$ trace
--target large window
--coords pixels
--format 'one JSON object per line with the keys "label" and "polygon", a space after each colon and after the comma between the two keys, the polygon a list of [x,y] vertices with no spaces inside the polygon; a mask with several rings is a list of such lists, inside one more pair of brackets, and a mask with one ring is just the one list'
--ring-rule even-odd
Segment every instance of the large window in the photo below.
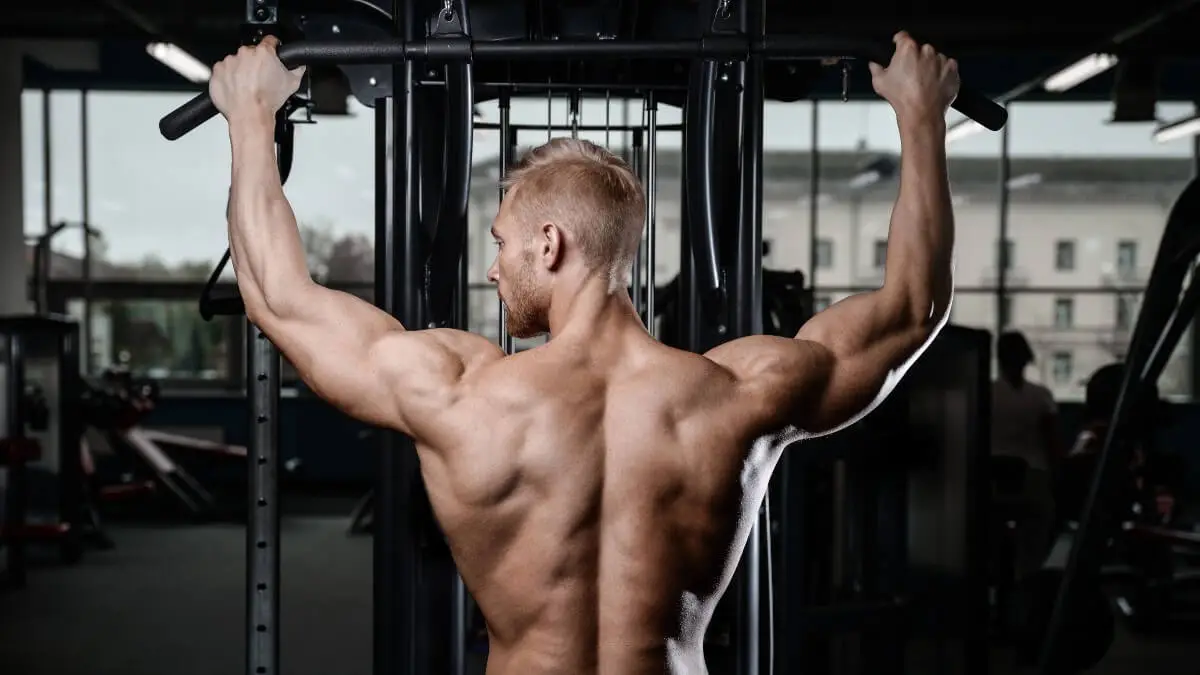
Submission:
{"label": "large window", "polygon": [[[1007,232],[1001,233],[998,189],[1000,134],[988,132],[952,138],[947,144],[956,226],[954,323],[997,331],[1005,326],[1026,332],[1035,350],[1041,375],[1061,400],[1082,397],[1082,383],[1097,367],[1124,357],[1168,211],[1193,171],[1190,143],[1153,144],[1148,125],[1108,124],[1110,104],[1019,103],[1011,105]],[[197,287],[182,295],[135,297],[138,282],[152,288],[201,283],[226,247],[224,213],[229,177],[229,149],[224,123],[216,119],[176,142],[162,140],[156,127],[160,116],[188,98],[186,94],[27,92],[24,97],[25,233],[36,237],[52,222],[90,223],[96,233],[89,245],[95,294],[89,327],[94,368],[126,357],[138,368],[185,380],[225,379],[239,383],[240,327],[192,326],[184,317],[194,310]],[[829,303],[882,284],[892,207],[896,198],[900,147],[894,113],[885,102],[767,103],[764,190],[764,238],[772,243],[768,268],[806,272],[819,302]],[[286,188],[300,224],[311,271],[322,281],[369,297],[374,267],[374,111],[351,102],[348,117],[323,117],[297,129],[295,163]],[[475,139],[468,248],[471,329],[494,339],[498,333],[498,300],[485,275],[494,253],[487,231],[498,207],[499,133],[480,128]],[[666,284],[680,271],[682,166],[679,109],[662,104],[659,108],[656,201],[656,258],[649,267],[658,286]],[[68,285],[83,276],[84,230],[69,226],[53,243],[52,278]],[[525,125],[568,122],[566,97],[538,97],[513,101],[512,122]],[[627,105],[598,98],[584,101],[582,124],[637,123],[642,117],[640,100]],[[1192,392],[1189,337],[1183,338],[1160,383],[1165,395],[1186,396]],[[631,159],[631,135],[618,130],[582,134]],[[1157,116],[1170,120],[1191,113],[1191,105],[1160,104]],[[495,124],[499,119],[495,101],[479,104],[480,123]],[[521,131],[523,149],[546,140],[542,131]],[[86,110],[88,163],[86,190],[81,148]],[[50,150],[43,152],[43,113],[49,113]],[[816,190],[812,189],[813,152],[820,152]],[[119,295],[107,289],[127,284]]]}
{"label": "large window", "polygon": [[[1081,399],[1087,379],[1099,367],[1125,358],[1138,309],[1136,300],[1144,286],[1171,206],[1193,171],[1190,142],[1156,144],[1151,139],[1153,124],[1110,124],[1111,104],[1015,103],[1010,108],[1011,171],[1008,228],[1021,253],[1009,266],[1007,287],[1013,298],[1012,317],[1014,327],[1023,331],[1032,343],[1044,379],[1060,400]],[[1184,336],[1159,384],[1169,396],[1190,396],[1189,337]],[[1158,118],[1172,119],[1190,114],[1192,106],[1161,103],[1158,107]]]}
{"label": "large window", "polygon": [[[241,375],[232,372],[232,365],[238,362],[243,320],[227,316],[207,323],[200,317],[194,300],[158,299],[131,299],[100,299],[92,303],[90,329],[92,337],[91,375],[112,367],[127,368],[136,376],[176,382],[182,381],[196,384],[224,382]],[[67,312],[81,321],[85,319],[82,299],[67,302]]]}

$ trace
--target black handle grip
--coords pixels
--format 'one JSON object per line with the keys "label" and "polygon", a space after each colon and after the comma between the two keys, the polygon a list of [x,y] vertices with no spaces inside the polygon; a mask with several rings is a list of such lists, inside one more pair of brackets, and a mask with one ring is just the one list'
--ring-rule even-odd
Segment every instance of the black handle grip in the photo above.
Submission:
{"label": "black handle grip", "polygon": [[[204,91],[165,116],[159,121],[160,134],[166,139],[172,141],[179,139],[216,115],[218,111],[208,91]],[[276,55],[287,68],[295,68],[305,60],[304,43],[281,45]]]}
{"label": "black handle grip", "polygon": [[199,303],[199,310],[202,318],[206,321],[210,321],[217,316],[239,316],[245,313],[244,302],[240,296],[234,296],[216,297],[202,296]]}
{"label": "black handle grip", "polygon": [[[1009,118],[1007,109],[976,90],[965,85],[960,85],[959,92],[951,107],[989,130],[997,131],[1003,128]],[[880,45],[863,54],[868,60],[886,67],[890,62],[894,53],[894,45]]]}
{"label": "black handle grip", "polygon": [[207,91],[196,96],[161,119],[159,124],[160,132],[165,139],[172,141],[176,140],[193,130],[216,115],[218,111]]}

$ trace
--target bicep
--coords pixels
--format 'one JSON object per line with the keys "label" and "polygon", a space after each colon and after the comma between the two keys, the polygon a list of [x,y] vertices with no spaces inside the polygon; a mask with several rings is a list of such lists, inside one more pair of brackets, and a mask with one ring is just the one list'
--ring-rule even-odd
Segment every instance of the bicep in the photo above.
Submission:
{"label": "bicep", "polygon": [[851,296],[813,317],[798,332],[795,342],[808,345],[809,365],[816,359],[823,367],[813,370],[820,375],[801,380],[814,391],[803,398],[806,406],[796,411],[797,426],[814,435],[831,433],[853,424],[875,409],[895,388],[919,355],[928,345],[940,327],[910,320],[903,312],[891,311],[889,299],[882,290]]}

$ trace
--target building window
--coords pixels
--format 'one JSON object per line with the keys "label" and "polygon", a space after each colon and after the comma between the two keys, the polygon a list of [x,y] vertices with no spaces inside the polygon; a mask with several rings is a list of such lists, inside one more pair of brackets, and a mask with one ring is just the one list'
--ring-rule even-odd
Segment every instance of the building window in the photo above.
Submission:
{"label": "building window", "polygon": [[1053,353],[1052,358],[1053,379],[1056,383],[1065,384],[1071,382],[1073,371],[1073,355],[1069,352],[1061,351]]}
{"label": "building window", "polygon": [[1055,266],[1057,271],[1071,271],[1075,269],[1075,252],[1076,248],[1074,240],[1058,240],[1055,246]]}
{"label": "building window", "polygon": [[1070,329],[1073,325],[1073,312],[1074,306],[1072,298],[1056,298],[1054,306],[1054,327],[1060,329]]}
{"label": "building window", "polygon": [[827,269],[833,267],[834,246],[832,240],[823,238],[816,241],[816,267],[819,269]]}
{"label": "building window", "polygon": [[822,311],[826,309],[832,304],[832,298],[828,295],[816,295],[814,298],[814,313]]}
{"label": "building window", "polygon": [[1135,273],[1137,265],[1137,242],[1132,240],[1123,240],[1118,242],[1117,251],[1117,265],[1118,271],[1122,277],[1127,277],[1131,276]]}
{"label": "building window", "polygon": [[1131,328],[1134,322],[1136,315],[1136,297],[1129,295],[1116,295],[1116,313],[1115,320],[1116,328],[1120,330],[1127,330]]}
{"label": "building window", "polygon": [[873,264],[876,269],[882,269],[885,267],[887,252],[887,241],[884,239],[878,239],[874,241],[873,258]]}
{"label": "building window", "polygon": [[997,247],[996,251],[997,259],[997,268],[1007,271],[1012,269],[1013,261],[1015,253],[1015,245],[1013,240],[1006,239],[1002,242],[997,242]]}

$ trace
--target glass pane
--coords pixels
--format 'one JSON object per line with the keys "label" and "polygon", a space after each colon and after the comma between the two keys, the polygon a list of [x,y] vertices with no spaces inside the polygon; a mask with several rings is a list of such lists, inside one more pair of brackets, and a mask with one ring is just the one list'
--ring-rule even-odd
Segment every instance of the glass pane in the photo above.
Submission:
{"label": "glass pane", "polygon": [[819,241],[814,251],[811,239],[811,220],[810,211],[813,105],[805,101],[788,103],[771,101],[764,104],[763,228],[765,237],[775,241],[770,259],[764,259],[764,269],[805,272],[807,284],[813,283],[813,257],[821,270],[835,267],[839,256],[846,255],[833,240]]}
{"label": "glass pane", "polygon": [[[817,107],[821,169],[817,229],[819,238],[831,240],[837,253],[832,267],[820,270],[813,284],[819,288],[877,288],[882,282],[883,265],[875,242],[888,236],[892,210],[896,199],[901,147],[894,111],[885,101],[823,102]],[[995,244],[999,227],[998,196],[1000,133],[985,132],[964,137],[948,137],[947,149],[956,227],[956,264],[960,277],[957,281],[959,289],[995,285],[996,260]]]}
{"label": "glass pane", "polygon": [[237,317],[218,317],[208,323],[200,317],[194,300],[96,300],[92,310],[93,374],[115,365],[128,367],[135,375],[159,379],[220,380],[236,376],[230,372],[231,349],[236,348],[240,341],[232,338],[241,330],[242,319]]}
{"label": "glass pane", "polygon": [[[51,252],[45,262],[50,278],[78,278],[82,275],[83,237],[82,187],[80,93],[75,91],[54,91],[46,98],[41,91],[26,91],[22,96],[24,230],[26,239],[28,261],[33,264],[33,248],[39,238],[46,234],[49,226],[63,224],[61,228],[55,227],[49,248]],[[47,165],[44,144],[44,114],[48,100],[50,142],[49,167],[51,171],[47,185],[45,173]]]}
{"label": "glass pane", "polygon": [[[1098,367],[1123,358],[1137,317],[1139,292],[1146,286],[1169,210],[1194,171],[1191,144],[1185,141],[1159,144],[1151,140],[1155,122],[1111,124],[1112,103],[1061,103],[1025,102],[1012,104],[1010,122],[1011,166],[1009,231],[1017,246],[1007,283],[1014,292],[1012,323],[1026,332],[1039,358],[1036,369],[1059,398],[1083,398],[1082,384]],[[1191,391],[1188,340],[1182,341],[1160,382],[1162,390],[1185,395]],[[1191,104],[1162,102],[1156,107],[1159,119],[1177,119],[1193,113]],[[1065,288],[1091,292],[1064,294],[1056,290]]]}
{"label": "glass pane", "polygon": [[[1140,293],[1079,292],[1065,297],[1047,292],[1022,292],[1011,295],[1014,328],[1024,333],[1035,351],[1034,378],[1050,386],[1059,400],[1082,400],[1087,379],[1099,367],[1125,359],[1140,306]],[[1191,394],[1190,374],[1189,337],[1184,336],[1165,369],[1159,384],[1164,396],[1185,397]]]}
{"label": "glass pane", "polygon": [[43,131],[43,96],[41,92],[26,91],[22,95],[22,156],[24,231],[27,238],[38,236],[45,231],[46,215],[44,206],[45,184],[44,178]]}
{"label": "glass pane", "polygon": [[[174,143],[162,140],[157,128],[158,118],[192,96],[181,93],[94,92],[89,94],[89,135],[92,223],[103,233],[93,266],[96,278],[163,278],[196,280],[206,278],[226,247],[225,210],[229,184],[229,141],[224,122],[208,122]],[[309,244],[310,262],[318,276],[363,278],[363,262],[374,263],[369,253],[374,223],[374,112],[350,100],[348,117],[318,116],[316,124],[297,126],[295,162],[285,190]],[[78,158],[68,171],[78,172]],[[26,143],[39,143],[26,133]]]}
{"label": "glass pane", "polygon": [[470,292],[469,325],[469,331],[483,336],[497,343],[499,334],[499,302],[495,288],[490,284],[479,284],[473,285]]}
{"label": "glass pane", "polygon": [[994,332],[997,320],[997,310],[996,295],[989,291],[960,291],[955,294],[951,311],[951,322],[957,325],[986,330]]}
{"label": "glass pane", "polygon": [[[1154,124],[1109,124],[1113,109],[1110,103],[1051,103],[1025,102],[1012,104],[1010,123],[1011,163],[1009,231],[1018,248],[1010,266],[1009,287],[1136,288],[1145,285],[1170,207],[1194,171],[1189,142],[1157,144],[1151,140]],[[1159,119],[1175,119],[1192,113],[1190,104],[1159,103],[1157,113]],[[1065,242],[1070,242],[1069,265],[1063,264]]]}

